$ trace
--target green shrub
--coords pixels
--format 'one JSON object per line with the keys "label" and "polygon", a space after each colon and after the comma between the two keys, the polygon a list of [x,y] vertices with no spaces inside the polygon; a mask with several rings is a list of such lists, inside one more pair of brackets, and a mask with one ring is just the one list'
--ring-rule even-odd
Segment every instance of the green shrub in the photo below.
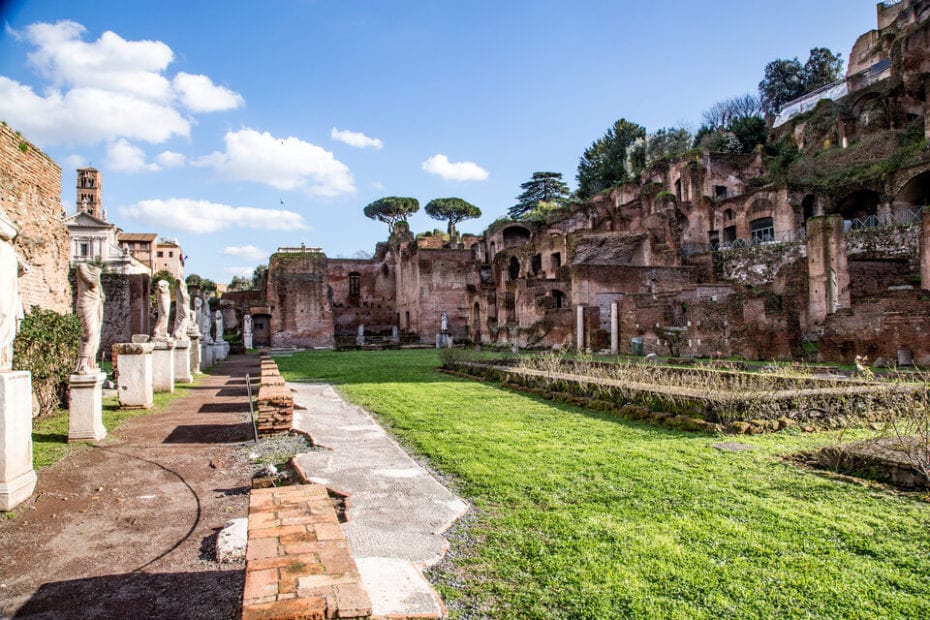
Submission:
{"label": "green shrub", "polygon": [[14,370],[29,370],[32,374],[32,387],[39,404],[39,416],[54,412],[61,403],[66,401],[68,386],[68,378],[74,368],[81,331],[79,319],[73,314],[64,315],[33,306],[22,322],[20,331],[14,342],[13,366]]}

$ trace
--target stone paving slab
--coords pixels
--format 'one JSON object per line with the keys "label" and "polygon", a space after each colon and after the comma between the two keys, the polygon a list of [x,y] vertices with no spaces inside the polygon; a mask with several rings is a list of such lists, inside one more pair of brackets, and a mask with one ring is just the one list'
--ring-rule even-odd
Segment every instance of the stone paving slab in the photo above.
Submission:
{"label": "stone paving slab", "polygon": [[469,508],[466,503],[443,486],[401,448],[366,410],[348,403],[328,384],[289,383],[297,403],[303,407],[294,413],[294,427],[311,435],[317,445],[328,448],[298,455],[295,463],[310,480],[347,495],[347,522],[342,526],[372,603],[372,615],[376,617],[424,618],[445,616],[445,609],[438,595],[422,574],[423,569],[439,561],[448,549],[448,543],[442,533]]}

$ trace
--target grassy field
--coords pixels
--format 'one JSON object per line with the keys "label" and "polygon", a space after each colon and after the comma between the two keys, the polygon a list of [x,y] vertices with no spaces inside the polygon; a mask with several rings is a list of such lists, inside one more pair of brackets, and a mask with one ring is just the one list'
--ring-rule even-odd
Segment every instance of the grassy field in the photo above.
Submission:
{"label": "grassy field", "polygon": [[322,380],[335,383],[348,398],[372,410],[406,444],[454,479],[458,490],[477,510],[466,533],[453,536],[451,557],[433,574],[454,618],[862,618],[930,618],[930,502],[872,487],[844,482],[798,468],[782,457],[851,437],[830,433],[806,434],[782,433],[738,438],[753,448],[737,452],[716,450],[712,444],[737,438],[678,433],[441,374],[435,350],[392,352],[307,352],[276,360],[287,380]]}

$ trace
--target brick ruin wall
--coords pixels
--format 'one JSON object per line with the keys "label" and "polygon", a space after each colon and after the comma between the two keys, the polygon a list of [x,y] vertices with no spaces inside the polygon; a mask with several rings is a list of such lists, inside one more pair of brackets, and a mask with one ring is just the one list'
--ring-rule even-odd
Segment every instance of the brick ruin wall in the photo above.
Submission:
{"label": "brick ruin wall", "polygon": [[[328,259],[326,264],[327,284],[332,292],[335,332],[338,336],[356,336],[359,325],[364,325],[366,334],[378,334],[390,336],[394,325],[398,324],[396,300],[396,276],[392,264],[386,260]],[[358,277],[358,290],[356,295],[350,288],[350,274]]]}
{"label": "brick ruin wall", "polygon": [[14,243],[17,251],[28,265],[29,271],[21,277],[19,283],[25,311],[34,305],[61,313],[71,312],[71,289],[68,279],[70,244],[61,206],[61,169],[55,162],[5,124],[0,124],[0,205],[20,231]]}
{"label": "brick ruin wall", "polygon": [[418,316],[417,328],[421,341],[430,342],[441,329],[441,316],[443,312],[447,313],[449,334],[456,340],[468,339],[469,333],[466,292],[474,271],[472,261],[472,251],[462,249],[446,249],[434,250],[420,249],[410,258],[417,272],[416,279],[408,278],[403,284],[406,288],[405,295],[407,299],[415,299]]}
{"label": "brick ruin wall", "polygon": [[296,252],[292,253],[276,253],[270,258],[266,297],[271,313],[271,347],[331,347],[335,345],[333,310],[326,279],[326,256],[318,252]]}

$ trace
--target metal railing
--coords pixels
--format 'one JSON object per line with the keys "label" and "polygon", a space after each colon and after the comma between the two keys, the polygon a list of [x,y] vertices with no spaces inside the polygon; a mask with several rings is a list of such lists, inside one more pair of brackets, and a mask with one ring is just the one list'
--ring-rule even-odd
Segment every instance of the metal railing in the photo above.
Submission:
{"label": "metal railing", "polygon": [[855,218],[848,220],[844,220],[844,232],[874,228],[902,225],[906,226],[919,222],[921,218],[922,207],[919,207],[915,210],[905,208],[897,213],[878,215],[874,214],[861,218]]}

